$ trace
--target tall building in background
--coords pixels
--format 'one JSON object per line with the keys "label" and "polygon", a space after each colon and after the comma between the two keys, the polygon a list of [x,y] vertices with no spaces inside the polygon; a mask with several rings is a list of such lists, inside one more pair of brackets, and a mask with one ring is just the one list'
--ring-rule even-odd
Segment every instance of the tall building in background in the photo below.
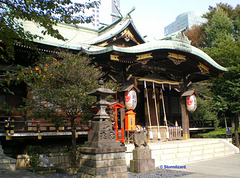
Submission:
{"label": "tall building in background", "polygon": [[176,17],[176,20],[172,23],[165,27],[164,28],[164,35],[166,36],[176,32],[184,29],[187,28],[189,29],[190,28],[194,25],[199,25],[208,21],[204,18],[201,16],[207,12],[201,11],[191,11],[189,12],[183,13]]}
{"label": "tall building in background", "polygon": [[101,0],[101,4],[97,7],[95,8],[91,8],[90,7],[89,12],[85,12],[89,15],[91,15],[92,13],[93,19],[92,23],[83,25],[86,26],[90,28],[97,28],[101,27],[101,23],[106,24],[111,24],[116,20],[119,18],[112,16],[112,14],[119,15],[120,15],[118,10],[120,9],[120,0]]}

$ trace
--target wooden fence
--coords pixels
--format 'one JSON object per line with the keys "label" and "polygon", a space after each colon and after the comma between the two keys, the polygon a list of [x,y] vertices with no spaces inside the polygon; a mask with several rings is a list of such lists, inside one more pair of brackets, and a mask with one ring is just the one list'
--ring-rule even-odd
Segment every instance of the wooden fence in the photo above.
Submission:
{"label": "wooden fence", "polygon": [[[0,121],[0,133],[4,133],[4,132],[8,133],[12,133],[31,132],[36,132],[40,133],[45,132],[57,132],[62,131],[66,132],[71,131],[71,129],[70,122],[66,122],[63,126],[57,126],[54,124],[48,121],[13,121],[9,119],[5,121]],[[89,129],[90,128],[86,125],[83,125],[77,124],[76,129],[76,131],[88,131]]]}
{"label": "wooden fence", "polygon": [[169,136],[169,140],[175,140],[182,139],[181,134],[181,127],[179,126],[170,126],[169,128],[168,126]]}

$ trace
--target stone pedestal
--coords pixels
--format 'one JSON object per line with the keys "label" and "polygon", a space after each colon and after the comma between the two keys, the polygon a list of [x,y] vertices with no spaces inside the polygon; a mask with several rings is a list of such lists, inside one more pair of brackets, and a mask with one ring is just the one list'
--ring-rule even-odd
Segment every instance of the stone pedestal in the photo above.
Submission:
{"label": "stone pedestal", "polygon": [[147,142],[146,133],[144,132],[139,132],[134,134],[134,142],[135,148],[133,151],[133,160],[130,160],[130,171],[132,172],[139,173],[143,173],[153,171],[155,170],[155,160],[151,158],[151,150],[148,145]]}
{"label": "stone pedestal", "polygon": [[151,158],[151,149],[147,148],[149,147],[139,148],[140,147],[133,149],[133,160],[130,161],[130,170],[131,172],[140,173],[148,172],[156,170],[155,169],[155,160]]}
{"label": "stone pedestal", "polygon": [[125,155],[126,147],[124,146],[120,146],[120,142],[116,142],[116,133],[112,129],[112,122],[108,121],[92,121],[92,131],[88,135],[88,140],[80,150],[81,156],[80,162],[80,166],[77,177],[82,178],[88,178],[92,177],[101,178],[124,178],[129,177],[127,172],[127,168],[125,159]]}

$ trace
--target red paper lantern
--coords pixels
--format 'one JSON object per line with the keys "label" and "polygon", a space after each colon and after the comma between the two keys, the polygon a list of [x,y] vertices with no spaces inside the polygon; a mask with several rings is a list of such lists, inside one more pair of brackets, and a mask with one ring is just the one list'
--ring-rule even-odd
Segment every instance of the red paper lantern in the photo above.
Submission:
{"label": "red paper lantern", "polygon": [[134,110],[136,108],[137,104],[137,95],[135,91],[133,90],[130,91],[125,93],[125,105],[128,110]]}
{"label": "red paper lantern", "polygon": [[191,95],[187,97],[186,96],[187,109],[188,111],[193,112],[196,110],[197,106],[196,96],[195,95]]}

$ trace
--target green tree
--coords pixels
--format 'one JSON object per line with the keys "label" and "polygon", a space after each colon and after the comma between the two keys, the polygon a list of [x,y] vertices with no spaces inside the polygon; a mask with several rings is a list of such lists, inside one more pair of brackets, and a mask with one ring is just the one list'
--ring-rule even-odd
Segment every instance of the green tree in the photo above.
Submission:
{"label": "green tree", "polygon": [[203,25],[204,32],[206,37],[205,40],[207,47],[212,47],[217,46],[218,43],[228,38],[232,38],[232,35],[234,31],[233,24],[228,16],[228,14],[219,6],[217,6],[217,9],[214,9],[214,13],[212,15],[211,13],[211,18],[208,17],[210,16],[209,14],[205,16],[204,16],[208,21],[207,23]]}
{"label": "green tree", "polygon": [[229,71],[228,72],[224,74],[222,78],[217,78],[213,79],[213,85],[212,90],[214,94],[215,104],[216,108],[221,112],[222,112],[226,114],[227,111],[229,111],[236,116],[234,117],[235,127],[235,136],[236,146],[239,147],[239,138],[238,129],[239,125],[240,109],[240,62],[238,65],[229,67]]}
{"label": "green tree", "polygon": [[197,110],[192,113],[191,114],[191,118],[194,120],[214,120],[214,125],[217,127],[219,123],[217,116],[217,113],[213,106],[214,102],[212,95],[214,93],[210,90],[212,86],[212,84],[211,83],[207,81],[202,81],[204,82],[199,82],[192,85],[192,88],[196,89],[196,91],[199,97],[197,99]]}
{"label": "green tree", "polygon": [[28,31],[25,31],[22,25],[21,20],[26,20],[31,21],[37,23],[41,27],[43,27],[42,34],[46,35],[47,34],[59,39],[65,40],[63,36],[59,32],[56,28],[55,30],[53,26],[59,23],[74,24],[89,22],[91,21],[91,16],[87,16],[84,14],[84,10],[98,5],[99,1],[89,1],[85,3],[74,3],[70,0],[0,0],[0,49],[1,53],[0,57],[6,61],[10,58],[14,58],[14,45],[24,43],[30,46],[29,42],[34,41],[32,40],[40,37],[38,35],[32,34]]}
{"label": "green tree", "polygon": [[37,118],[42,117],[51,120],[59,125],[63,124],[64,121],[71,121],[72,143],[72,158],[71,160],[72,166],[76,166],[76,118],[83,118],[86,111],[94,102],[94,98],[87,95],[87,93],[94,89],[98,87],[98,78],[102,76],[101,70],[91,63],[91,59],[86,56],[79,54],[74,54],[67,52],[62,52],[55,58],[49,57],[44,64],[44,66],[39,64],[39,65],[35,67],[35,71],[37,74],[34,80],[28,80],[27,83],[31,90],[31,94],[33,98],[27,103],[32,114],[30,117],[36,116]]}
{"label": "green tree", "polygon": [[[31,21],[37,24],[38,26],[44,29],[40,32],[44,35],[49,35],[56,38],[63,40],[68,40],[63,37],[55,27],[60,23],[70,24],[87,23],[91,22],[92,17],[85,14],[85,10],[99,5],[99,0],[93,1],[87,1],[84,3],[80,3],[76,0],[73,4],[71,0],[0,0],[0,63],[3,64],[0,69],[0,92],[7,93],[5,92],[12,93],[7,86],[13,83],[20,83],[23,76],[19,76],[19,67],[22,71],[22,67],[16,66],[16,64],[20,64],[25,66],[30,65],[41,60],[42,57],[36,49],[33,40],[41,37],[37,35],[24,30],[22,22],[25,21]],[[21,61],[14,60],[15,56],[15,46],[22,44],[31,47],[32,53],[34,57],[32,60],[32,55],[29,60],[23,62]],[[35,73],[25,73],[30,75],[27,77],[32,77],[33,76],[31,75]],[[13,65],[10,68],[6,67],[8,65]],[[13,74],[17,74],[14,78]]]}
{"label": "green tree", "polygon": [[218,112],[225,117],[229,112],[233,115],[235,123],[235,132],[236,144],[239,148],[239,139],[238,130],[240,101],[239,94],[239,80],[240,72],[239,68],[240,62],[240,43],[239,39],[240,25],[240,6],[238,5],[234,8],[227,4],[220,3],[215,6],[217,7],[210,7],[208,13],[203,16],[209,21],[200,27],[202,31],[202,36],[200,44],[204,44],[202,49],[217,62],[222,65],[228,68],[228,72],[224,73],[221,77],[214,78],[209,81],[212,85],[211,90],[213,94],[212,98],[214,102],[213,105]]}
{"label": "green tree", "polygon": [[209,46],[205,50],[210,56],[220,64],[228,67],[229,71],[223,74],[223,78],[216,78],[212,80],[213,85],[212,90],[214,94],[214,98],[216,103],[217,109],[226,115],[226,113],[230,111],[234,115],[235,127],[235,134],[236,144],[239,148],[239,136],[238,132],[239,120],[239,111],[240,106],[239,97],[239,80],[240,72],[239,68],[240,62],[240,51],[239,30],[239,22],[240,16],[239,5],[235,9],[228,5],[220,4],[216,8],[212,8],[209,14],[206,15],[208,22],[204,28],[206,36]]}

